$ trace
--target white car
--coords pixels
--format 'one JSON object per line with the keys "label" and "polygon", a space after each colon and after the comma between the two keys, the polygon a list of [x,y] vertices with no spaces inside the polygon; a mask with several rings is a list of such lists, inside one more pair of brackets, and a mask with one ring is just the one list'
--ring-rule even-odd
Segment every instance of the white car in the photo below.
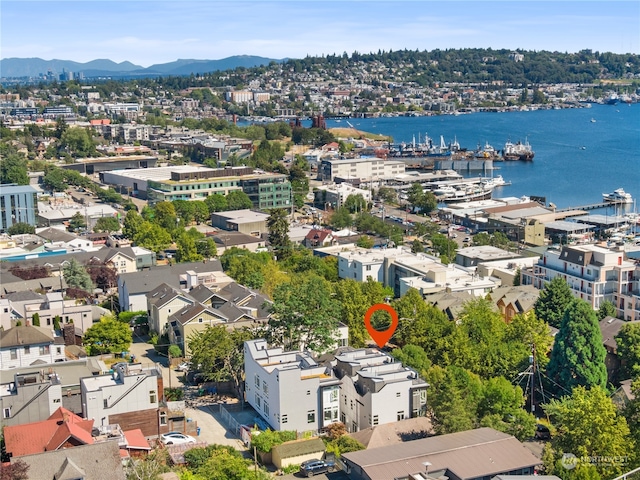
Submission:
{"label": "white car", "polygon": [[169,432],[161,435],[161,442],[166,445],[193,444],[197,442],[195,438],[191,436],[178,432]]}
{"label": "white car", "polygon": [[189,362],[181,362],[176,368],[176,370],[180,371],[185,372],[189,371],[191,368],[191,363]]}

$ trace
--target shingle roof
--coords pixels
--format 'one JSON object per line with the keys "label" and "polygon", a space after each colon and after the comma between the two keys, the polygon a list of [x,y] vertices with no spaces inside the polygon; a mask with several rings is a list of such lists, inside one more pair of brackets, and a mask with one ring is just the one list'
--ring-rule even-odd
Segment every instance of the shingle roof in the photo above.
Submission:
{"label": "shingle roof", "polygon": [[[53,479],[55,474],[61,469],[66,462],[72,461],[74,468],[84,472],[86,479],[97,480],[126,480],[120,457],[118,443],[113,441],[108,441],[99,443],[20,457],[29,467],[28,474],[31,479]],[[13,456],[10,462],[14,463],[19,459]]]}
{"label": "shingle roof", "polygon": [[220,261],[216,259],[205,262],[201,262],[181,263],[169,266],[155,266],[139,272],[132,272],[119,275],[119,283],[126,283],[128,293],[131,295],[147,293],[157,287],[160,281],[163,281],[172,287],[181,288],[181,281],[180,276],[185,274],[189,269],[198,273],[218,272],[222,273],[223,271]]}
{"label": "shingle roof", "polygon": [[343,459],[353,465],[358,465],[371,480],[386,480],[424,471],[423,462],[430,461],[432,470],[448,470],[456,477],[462,480],[472,478],[491,476],[541,464],[542,462],[536,457],[514,437],[489,428],[482,428],[445,435],[436,436],[384,447],[343,454]]}
{"label": "shingle roof", "polygon": [[54,228],[48,228],[37,233],[38,236],[46,240],[53,242],[68,242],[73,240],[79,237],[63,230]]}
{"label": "shingle roof", "polygon": [[54,344],[54,339],[49,330],[43,327],[37,327],[29,325],[22,325],[20,326],[13,327],[5,331],[0,332],[0,348],[7,348],[26,345],[49,344]]}
{"label": "shingle roof", "polygon": [[191,297],[185,293],[165,283],[163,283],[151,291],[147,295],[148,302],[152,305],[155,305],[158,309],[170,302],[177,297],[180,296],[184,297],[186,299],[191,300]]}
{"label": "shingle roof", "polygon": [[194,298],[197,302],[204,303],[208,301],[215,293],[204,285],[198,285],[190,290],[189,295]]}
{"label": "shingle roof", "polygon": [[430,420],[425,417],[417,417],[367,428],[354,433],[349,434],[349,436],[363,444],[366,448],[375,448],[388,446],[425,437],[433,432],[432,426]]}
{"label": "shingle roof", "polygon": [[615,338],[619,333],[622,327],[626,324],[640,323],[636,321],[625,321],[612,317],[608,316],[599,321],[599,326],[602,336],[604,345],[608,350],[617,351],[617,342]]}

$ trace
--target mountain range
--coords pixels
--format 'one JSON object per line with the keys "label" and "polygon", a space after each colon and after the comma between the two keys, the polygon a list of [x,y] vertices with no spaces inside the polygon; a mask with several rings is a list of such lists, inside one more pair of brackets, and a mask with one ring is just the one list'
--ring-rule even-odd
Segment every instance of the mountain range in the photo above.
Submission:
{"label": "mountain range", "polygon": [[173,75],[178,76],[234,69],[238,67],[249,68],[262,65],[266,65],[273,61],[280,62],[284,61],[256,56],[240,55],[217,60],[179,59],[173,62],[152,65],[146,68],[127,61],[118,63],[108,59],[98,59],[83,63],[60,59],[44,60],[40,58],[7,58],[0,60],[0,77],[6,78],[19,77],[37,77],[50,71],[57,75],[64,71],[76,73],[82,72],[85,78],[100,77],[122,78],[127,77],[146,77],[162,75]]}

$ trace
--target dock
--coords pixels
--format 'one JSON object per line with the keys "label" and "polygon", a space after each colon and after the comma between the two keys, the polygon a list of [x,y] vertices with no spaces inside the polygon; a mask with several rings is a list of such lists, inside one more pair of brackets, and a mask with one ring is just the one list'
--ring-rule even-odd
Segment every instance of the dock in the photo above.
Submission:
{"label": "dock", "polygon": [[624,202],[606,201],[596,203],[579,206],[573,206],[554,210],[559,213],[564,212],[575,210],[592,210],[602,208],[619,206],[628,204]]}

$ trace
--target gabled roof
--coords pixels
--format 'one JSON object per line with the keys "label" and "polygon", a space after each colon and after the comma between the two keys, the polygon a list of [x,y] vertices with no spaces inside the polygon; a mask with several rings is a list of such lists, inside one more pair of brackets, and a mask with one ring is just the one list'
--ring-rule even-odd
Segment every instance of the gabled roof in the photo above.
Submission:
{"label": "gabled roof", "polygon": [[80,444],[93,444],[91,433],[94,421],[83,419],[61,406],[47,420],[14,426],[5,426],[4,431],[6,450],[15,457],[56,450],[70,438],[74,438]]}
{"label": "gabled roof", "polygon": [[60,468],[55,475],[55,480],[72,480],[80,478],[85,478],[86,474],[84,470],[79,467],[72,459],[66,457],[63,463]]}
{"label": "gabled roof", "polygon": [[140,429],[135,429],[123,432],[127,443],[127,449],[144,450],[151,450],[149,443],[145,437]]}
{"label": "gabled roof", "polygon": [[[58,472],[71,472],[74,468],[85,473],[84,479],[90,480],[126,480],[119,452],[118,442],[112,441],[107,441],[99,443],[20,457],[29,467],[28,474],[31,479],[53,480]],[[75,477],[61,477],[65,480],[68,480]],[[18,459],[13,457],[10,461],[14,462]],[[65,461],[69,468],[64,468]]]}
{"label": "gabled roof", "polygon": [[539,296],[540,291],[531,285],[523,285],[519,286],[504,286],[494,289],[489,295],[494,303],[497,304],[500,300],[506,305],[512,304],[518,309],[519,313],[523,313],[532,310]]}
{"label": "gabled roof", "polygon": [[109,261],[113,258],[119,254],[129,259],[129,260],[136,261],[136,255],[131,247],[123,247],[117,248],[109,249],[109,252],[103,261]]}
{"label": "gabled roof", "polygon": [[189,290],[189,295],[193,298],[198,302],[202,303],[206,303],[210,299],[211,299],[215,293],[204,285],[199,285]]}
{"label": "gabled roof", "polygon": [[171,323],[175,321],[183,325],[189,322],[202,313],[206,312],[215,317],[220,319],[221,323],[227,321],[221,314],[217,313],[217,309],[209,308],[204,305],[196,302],[195,304],[186,306],[181,309],[177,312],[169,317],[169,322]]}
{"label": "gabled roof", "polygon": [[296,440],[283,443],[273,447],[272,452],[274,454],[278,454],[283,459],[318,453],[324,453],[326,449],[325,443],[320,438],[316,437],[310,439]]}
{"label": "gabled roof", "polygon": [[332,234],[333,232],[329,230],[321,229],[311,229],[307,234],[305,238],[308,240],[316,242],[324,242],[326,238]]}
{"label": "gabled roof", "polygon": [[63,230],[54,228],[48,228],[37,233],[38,236],[42,238],[51,242],[69,242],[73,240],[78,239],[79,237]]}
{"label": "gabled roof", "polygon": [[154,305],[159,309],[173,300],[178,297],[183,297],[184,300],[192,304],[194,301],[189,295],[165,283],[163,283],[157,287],[148,293],[147,292],[147,297],[149,304]]}
{"label": "gabled roof", "polygon": [[248,288],[235,282],[232,282],[224,287],[213,295],[227,301],[232,302],[237,304],[241,304],[245,300],[255,294]]}
{"label": "gabled roof", "polygon": [[37,327],[29,325],[20,325],[1,332],[0,333],[0,348],[4,349],[19,346],[31,345],[52,344],[54,343],[54,339],[49,330],[43,327]]}
{"label": "gabled roof", "polygon": [[626,324],[635,324],[640,322],[634,321],[625,321],[609,316],[599,321],[599,327],[602,335],[604,347],[613,352],[617,352],[617,342],[615,338],[619,333],[622,327]]}
{"label": "gabled roof", "polygon": [[118,275],[119,284],[125,284],[129,295],[144,294],[156,288],[161,281],[177,289],[181,287],[181,280],[180,276],[185,274],[189,270],[199,273],[214,273],[218,272],[226,279],[220,261],[216,259],[205,262],[180,263],[168,266],[156,266],[137,272],[132,272]]}

